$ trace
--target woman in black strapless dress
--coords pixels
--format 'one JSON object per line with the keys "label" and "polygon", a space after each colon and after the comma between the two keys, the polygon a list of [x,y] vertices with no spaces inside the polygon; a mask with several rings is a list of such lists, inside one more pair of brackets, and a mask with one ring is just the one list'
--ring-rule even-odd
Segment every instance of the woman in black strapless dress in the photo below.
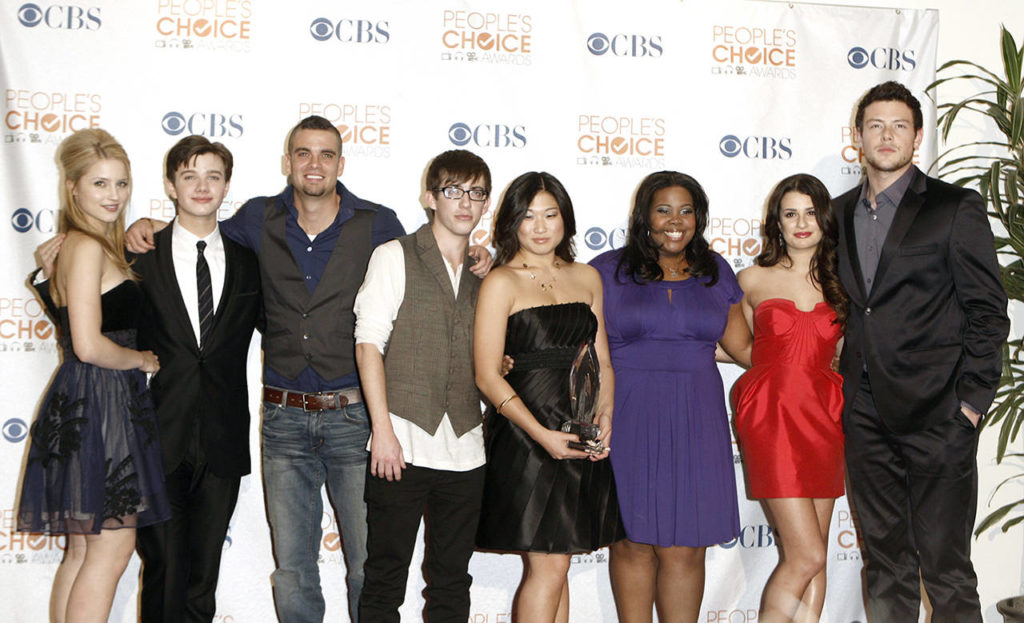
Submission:
{"label": "woman in black strapless dress", "polygon": [[[488,465],[477,544],[481,549],[522,553],[526,570],[516,609],[520,622],[568,621],[567,573],[571,555],[604,547],[624,536],[608,456],[610,441],[614,382],[603,323],[601,281],[595,269],[573,261],[575,225],[570,198],[560,183],[551,174],[531,172],[519,177],[509,186],[495,219],[496,265],[481,286],[476,313],[474,358],[478,385],[493,406],[484,418]],[[576,435],[560,432],[561,423],[570,418],[569,370],[578,351],[586,343],[592,343],[600,363],[601,381],[595,422],[599,425],[601,446],[587,452],[570,448],[568,442],[577,440]],[[511,355],[515,365],[506,378],[501,376],[502,357]]]}
{"label": "woman in black strapless dress", "polygon": [[124,212],[130,196],[130,163],[121,145],[103,129],[77,131],[62,143],[57,156],[62,175],[60,230],[65,237],[49,291],[58,307],[63,359],[33,424],[17,519],[17,530],[67,535],[67,549],[54,581],[50,618],[57,623],[107,620],[117,584],[135,548],[135,528],[169,519],[170,507],[165,493],[156,418],[149,398],[145,375],[159,370],[157,358],[149,351],[135,350],[135,338],[142,295],[124,256]]}

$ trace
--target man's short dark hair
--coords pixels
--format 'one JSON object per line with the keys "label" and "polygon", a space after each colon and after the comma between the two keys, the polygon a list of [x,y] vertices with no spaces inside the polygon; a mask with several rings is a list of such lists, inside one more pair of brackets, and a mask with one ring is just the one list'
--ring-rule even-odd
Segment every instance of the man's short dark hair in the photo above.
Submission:
{"label": "man's short dark hair", "polygon": [[332,132],[336,136],[338,145],[338,156],[342,156],[342,139],[339,130],[328,120],[322,116],[312,115],[303,119],[289,131],[287,146],[288,152],[290,154],[294,146],[293,141],[295,134],[301,130],[315,130]]}
{"label": "man's short dark hair", "polygon": [[915,132],[923,127],[923,117],[920,102],[904,85],[894,81],[888,81],[872,87],[863,97],[858,104],[855,119],[855,127],[863,132],[863,124],[865,109],[872,103],[882,101],[896,101],[905,103],[912,111],[914,127]]}
{"label": "man's short dark hair", "polygon": [[492,187],[491,174],[488,166],[482,158],[468,150],[448,150],[435,157],[428,168],[426,176],[426,188],[431,191],[453,184],[459,184],[481,178],[485,190],[489,193]]}
{"label": "man's short dark hair", "polygon": [[222,159],[224,166],[225,181],[230,183],[233,166],[233,156],[226,146],[218,142],[211,142],[205,137],[198,135],[192,135],[179,140],[168,152],[165,159],[165,178],[173,183],[175,175],[179,168],[189,165],[196,157],[206,154],[213,154],[218,156]]}

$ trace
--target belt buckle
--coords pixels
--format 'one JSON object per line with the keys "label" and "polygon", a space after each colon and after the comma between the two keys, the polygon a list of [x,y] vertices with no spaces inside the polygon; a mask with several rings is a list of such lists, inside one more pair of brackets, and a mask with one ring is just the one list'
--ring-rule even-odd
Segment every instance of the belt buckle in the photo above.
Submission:
{"label": "belt buckle", "polygon": [[[334,392],[317,392],[315,393],[303,393],[303,409],[305,412],[316,411],[331,410],[331,408],[337,408],[338,400],[338,395]],[[308,401],[312,397],[333,399],[334,406],[326,407],[323,403],[319,403],[315,408],[310,408]]]}

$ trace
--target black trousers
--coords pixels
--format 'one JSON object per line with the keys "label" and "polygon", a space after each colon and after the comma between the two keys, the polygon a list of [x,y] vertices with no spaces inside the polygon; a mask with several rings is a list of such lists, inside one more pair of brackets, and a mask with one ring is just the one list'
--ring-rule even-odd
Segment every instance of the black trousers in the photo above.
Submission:
{"label": "black trousers", "polygon": [[216,613],[215,593],[218,580],[221,557],[228,528],[237,501],[240,477],[225,478],[212,474],[194,442],[185,459],[174,471],[166,476],[166,486],[173,514],[169,521],[139,529],[137,533],[137,549],[143,562],[140,596],[140,623],[211,623]]}
{"label": "black trousers", "polygon": [[918,621],[920,602],[920,585],[922,581],[933,609],[931,623],[982,623],[976,576],[970,557],[970,541],[975,520],[977,496],[977,430],[959,409],[927,430],[895,435],[882,422],[876,410],[867,374],[862,377],[850,416],[844,420],[848,474],[853,505],[859,519],[869,615],[874,623]]}
{"label": "black trousers", "polygon": [[410,563],[415,547],[420,520],[424,518],[426,541],[424,568],[426,583],[424,620],[430,623],[465,623],[469,618],[471,577],[467,570],[474,547],[476,530],[479,520],[485,471],[484,467],[465,472],[437,470],[408,465],[400,480],[390,482],[367,473],[365,495],[367,507],[368,536],[367,543],[368,558],[365,564],[365,582],[360,598],[359,616],[361,621],[377,623],[398,623],[400,619],[398,611],[404,600]]}

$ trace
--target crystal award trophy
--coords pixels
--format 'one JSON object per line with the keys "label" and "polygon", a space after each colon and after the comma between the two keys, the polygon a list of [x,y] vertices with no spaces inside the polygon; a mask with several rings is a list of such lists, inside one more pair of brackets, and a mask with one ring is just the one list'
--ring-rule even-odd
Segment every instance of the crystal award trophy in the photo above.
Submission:
{"label": "crystal award trophy", "polygon": [[604,450],[597,438],[600,428],[593,422],[595,415],[600,383],[600,372],[598,360],[592,342],[585,342],[580,348],[570,368],[569,375],[571,419],[562,423],[561,431],[578,435],[580,442],[568,442],[569,447],[596,454]]}

